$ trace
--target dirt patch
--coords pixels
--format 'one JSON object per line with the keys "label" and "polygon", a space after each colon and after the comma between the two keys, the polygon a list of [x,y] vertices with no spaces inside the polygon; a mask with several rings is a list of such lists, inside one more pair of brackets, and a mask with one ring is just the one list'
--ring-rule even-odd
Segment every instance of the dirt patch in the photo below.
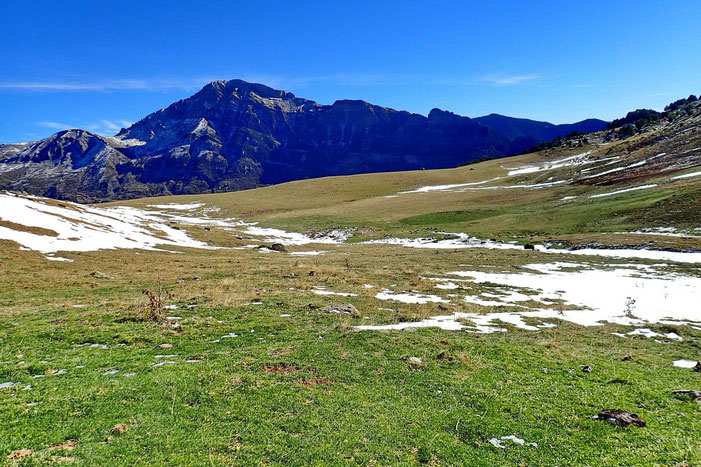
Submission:
{"label": "dirt patch", "polygon": [[327,379],[321,378],[312,378],[314,379],[303,380],[299,380],[295,383],[300,386],[311,387],[322,385],[328,385],[332,384],[332,381]]}
{"label": "dirt patch", "polygon": [[7,459],[10,460],[20,460],[25,458],[31,455],[33,450],[29,449],[20,449],[18,450],[12,451],[12,452],[8,454]]}
{"label": "dirt patch", "polygon": [[281,364],[279,365],[265,365],[261,367],[261,371],[269,373],[272,373],[284,375],[288,375],[300,372],[300,369],[291,365]]}
{"label": "dirt patch", "polygon": [[68,440],[53,446],[49,449],[54,450],[65,450],[70,451],[76,448],[78,444],[78,440]]}

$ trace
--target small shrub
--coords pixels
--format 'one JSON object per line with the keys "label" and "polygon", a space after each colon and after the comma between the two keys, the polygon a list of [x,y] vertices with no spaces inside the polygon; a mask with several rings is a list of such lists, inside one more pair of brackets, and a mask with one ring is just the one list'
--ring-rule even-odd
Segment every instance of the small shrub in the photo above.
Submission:
{"label": "small shrub", "polygon": [[148,297],[148,302],[144,308],[143,313],[147,319],[157,322],[162,322],[165,316],[164,310],[165,308],[165,301],[172,298],[171,294],[163,289],[160,276],[157,281],[157,288],[155,293],[149,289],[145,289],[141,292]]}

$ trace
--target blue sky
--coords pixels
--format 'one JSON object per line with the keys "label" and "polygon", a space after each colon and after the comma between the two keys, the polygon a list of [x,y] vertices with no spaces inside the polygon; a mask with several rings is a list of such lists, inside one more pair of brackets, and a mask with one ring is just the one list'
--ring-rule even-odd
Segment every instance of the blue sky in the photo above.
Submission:
{"label": "blue sky", "polygon": [[364,99],[373,103],[423,114],[436,107],[473,117],[493,112],[561,123],[592,117],[612,119],[638,107],[659,108],[680,97],[701,93],[701,7],[697,1],[455,1],[360,1],[218,2],[40,1],[0,1],[0,17],[3,25],[0,42],[0,143],[39,139],[66,127],[78,127],[113,135],[119,128],[192,93],[211,80],[238,78],[261,82],[325,104],[344,98]]}

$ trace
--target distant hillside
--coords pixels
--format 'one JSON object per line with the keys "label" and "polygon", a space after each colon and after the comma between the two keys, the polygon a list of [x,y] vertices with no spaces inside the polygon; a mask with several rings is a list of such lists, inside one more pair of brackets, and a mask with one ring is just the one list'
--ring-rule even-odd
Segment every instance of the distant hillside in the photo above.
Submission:
{"label": "distant hillside", "polygon": [[589,133],[602,130],[607,127],[608,122],[597,119],[588,119],[577,123],[556,125],[551,123],[538,121],[527,119],[510,117],[497,114],[491,114],[486,116],[475,118],[474,120],[490,127],[511,139],[523,138],[528,139],[531,145],[544,142],[550,141],[559,136],[565,136],[574,131],[581,133]]}
{"label": "distant hillside", "polygon": [[437,109],[424,116],[382,107],[358,100],[339,100],[330,105],[322,105],[264,85],[233,80],[212,82],[192,96],[151,114],[113,137],[100,136],[83,130],[63,131],[41,141],[16,145],[0,145],[0,188],[24,190],[34,194],[78,201],[98,201],[162,195],[230,191],[300,179],[334,175],[453,167],[473,160],[513,155],[535,144],[575,130],[582,132],[597,129],[606,122],[591,120],[570,125],[557,125],[494,115],[473,119]]}

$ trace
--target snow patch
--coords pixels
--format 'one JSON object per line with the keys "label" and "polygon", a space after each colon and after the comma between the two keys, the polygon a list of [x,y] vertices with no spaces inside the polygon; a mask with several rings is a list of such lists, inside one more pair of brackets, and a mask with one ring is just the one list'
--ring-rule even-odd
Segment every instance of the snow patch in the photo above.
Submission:
{"label": "snow patch", "polygon": [[656,184],[650,184],[646,185],[643,185],[625,189],[619,190],[612,192],[598,194],[589,196],[589,198],[599,198],[606,197],[628,192],[641,190],[646,189],[653,188],[659,186]]}
{"label": "snow patch", "polygon": [[695,367],[698,363],[698,361],[683,359],[679,359],[681,360],[676,360],[672,362],[674,367],[685,368],[690,369]]}

